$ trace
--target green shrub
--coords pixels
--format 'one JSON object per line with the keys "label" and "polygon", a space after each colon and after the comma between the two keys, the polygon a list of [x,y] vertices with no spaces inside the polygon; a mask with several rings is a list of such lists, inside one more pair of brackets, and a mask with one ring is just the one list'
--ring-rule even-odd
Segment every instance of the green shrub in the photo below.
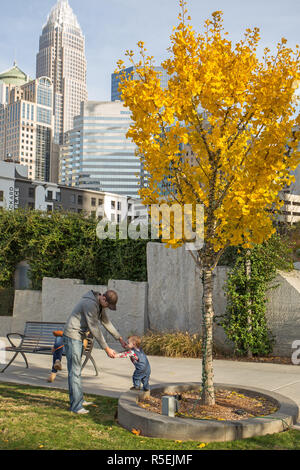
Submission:
{"label": "green shrub", "polygon": [[[277,274],[277,270],[289,271],[293,269],[292,253],[285,239],[274,234],[270,239],[260,245],[256,245],[250,250],[240,248],[234,265],[229,275],[224,289],[227,296],[227,306],[225,314],[216,318],[217,322],[223,327],[229,340],[234,343],[236,354],[241,356],[250,355],[264,356],[271,353],[276,340],[267,324],[266,318],[267,296],[268,291],[279,286],[275,281]],[[247,261],[250,265],[251,269],[247,275],[246,268]]]}
{"label": "green shrub", "polygon": [[46,277],[82,279],[86,284],[107,284],[109,279],[119,279],[143,282],[147,281],[146,249],[148,240],[140,239],[136,240],[108,239],[100,240],[96,234],[97,220],[93,218],[87,218],[82,214],[54,212],[50,214],[37,211],[19,210],[13,211],[0,210],[0,287],[12,287],[16,265],[21,261],[26,260],[30,266],[30,276],[33,289],[41,289],[42,279]]}

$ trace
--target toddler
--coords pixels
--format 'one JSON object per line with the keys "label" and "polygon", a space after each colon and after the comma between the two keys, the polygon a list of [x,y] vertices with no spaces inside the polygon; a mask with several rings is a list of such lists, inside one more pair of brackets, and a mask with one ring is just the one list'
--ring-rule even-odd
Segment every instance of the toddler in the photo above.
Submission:
{"label": "toddler", "polygon": [[134,365],[135,369],[132,379],[133,379],[133,386],[130,390],[140,390],[140,386],[142,382],[144,392],[149,390],[149,381],[151,370],[150,365],[148,359],[146,355],[141,347],[141,338],[135,335],[129,337],[127,343],[128,350],[118,354],[116,357],[120,358],[129,357]]}

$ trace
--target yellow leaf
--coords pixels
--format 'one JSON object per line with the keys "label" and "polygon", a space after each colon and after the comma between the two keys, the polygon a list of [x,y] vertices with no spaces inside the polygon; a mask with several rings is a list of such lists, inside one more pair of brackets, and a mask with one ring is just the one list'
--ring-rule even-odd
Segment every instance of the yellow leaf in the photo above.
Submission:
{"label": "yellow leaf", "polygon": [[201,443],[196,447],[199,448],[203,448],[207,445],[205,443]]}
{"label": "yellow leaf", "polygon": [[139,436],[141,432],[141,430],[137,430],[133,428],[131,432],[136,435]]}

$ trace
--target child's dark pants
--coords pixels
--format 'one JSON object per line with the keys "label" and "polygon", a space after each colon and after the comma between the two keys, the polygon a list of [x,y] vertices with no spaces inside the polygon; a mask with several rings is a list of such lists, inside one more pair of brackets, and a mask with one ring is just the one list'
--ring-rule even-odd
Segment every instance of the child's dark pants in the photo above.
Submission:
{"label": "child's dark pants", "polygon": [[148,366],[143,370],[138,370],[136,369],[133,375],[133,383],[135,388],[140,388],[140,384],[142,383],[143,385],[143,389],[145,390],[149,390],[149,380],[151,371],[149,366]]}

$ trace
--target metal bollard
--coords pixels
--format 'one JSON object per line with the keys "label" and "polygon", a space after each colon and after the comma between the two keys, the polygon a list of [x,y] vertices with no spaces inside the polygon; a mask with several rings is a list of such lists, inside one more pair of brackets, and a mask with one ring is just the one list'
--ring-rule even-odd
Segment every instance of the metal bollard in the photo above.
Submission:
{"label": "metal bollard", "polygon": [[175,413],[179,412],[178,411],[179,406],[178,405],[178,400],[174,399],[176,398],[172,396],[163,396],[162,399],[162,415],[168,416],[171,417],[175,417]]}

